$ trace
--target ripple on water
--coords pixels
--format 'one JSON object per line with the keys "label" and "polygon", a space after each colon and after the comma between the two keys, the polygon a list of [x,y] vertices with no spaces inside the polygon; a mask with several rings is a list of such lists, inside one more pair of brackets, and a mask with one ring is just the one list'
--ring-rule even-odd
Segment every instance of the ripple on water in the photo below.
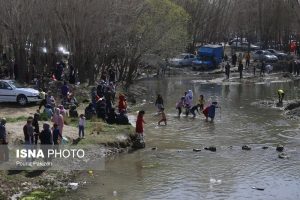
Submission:
{"label": "ripple on water", "polygon": [[299,132],[300,130],[291,129],[289,130],[282,130],[281,133],[278,133],[278,136],[289,139],[300,140],[300,134]]}

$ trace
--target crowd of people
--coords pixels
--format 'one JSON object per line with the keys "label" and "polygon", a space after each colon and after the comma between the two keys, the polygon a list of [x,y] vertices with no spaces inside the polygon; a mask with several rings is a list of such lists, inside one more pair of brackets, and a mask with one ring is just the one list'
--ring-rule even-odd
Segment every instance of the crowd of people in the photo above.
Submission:
{"label": "crowd of people", "polygon": [[113,106],[116,99],[116,87],[114,82],[109,82],[102,79],[99,82],[97,86],[92,88],[91,95],[91,102],[85,109],[85,115],[87,119],[92,119],[90,118],[96,117],[101,119],[109,124],[115,124],[126,125],[130,124],[127,114],[127,99],[123,94],[119,94],[117,106]]}
{"label": "crowd of people", "polygon": [[[43,144],[54,145],[62,143],[65,138],[64,135],[64,124],[67,117],[78,118],[78,137],[83,139],[85,135],[86,120],[94,117],[101,119],[109,124],[117,124],[126,125],[130,124],[127,114],[127,101],[125,95],[119,94],[117,103],[115,107],[116,95],[116,87],[115,72],[112,68],[103,73],[100,80],[92,90],[91,95],[91,103],[85,108],[84,113],[79,115],[77,110],[79,103],[75,96],[76,87],[74,86],[76,77],[76,74],[73,66],[69,64],[69,76],[67,76],[65,72],[66,64],[63,62],[58,62],[56,66],[50,81],[58,83],[54,86],[59,86],[63,81],[63,83],[60,89],[60,94],[56,94],[56,87],[54,91],[50,91],[50,88],[37,86],[42,89],[40,93],[41,101],[37,111],[34,115],[27,118],[26,123],[23,127],[24,141],[25,145],[35,145],[39,143]],[[7,144],[6,119],[2,118],[0,125],[0,144]],[[45,121],[51,120],[51,123],[47,122],[42,125],[42,130],[40,130],[39,123],[41,118]]]}
{"label": "crowd of people", "polygon": [[[196,104],[192,104],[194,99],[192,90],[188,90],[180,99],[176,104],[176,108],[178,111],[178,117],[180,117],[184,109],[185,116],[188,117],[189,114],[193,114],[192,115],[194,119],[196,116],[196,111],[200,116],[201,112],[205,115],[205,120],[208,122],[209,117],[212,123],[213,122],[215,117],[216,108],[220,108],[217,102],[213,102],[205,107],[205,103],[204,95],[201,94]],[[159,127],[163,122],[166,126],[167,124],[167,118],[166,116],[164,102],[162,96],[158,93],[155,103],[155,105],[157,109],[157,116],[161,116],[158,122]],[[147,124],[144,120],[145,111],[143,110],[142,110],[138,112],[136,123],[136,132],[141,143],[144,142],[144,124]]]}

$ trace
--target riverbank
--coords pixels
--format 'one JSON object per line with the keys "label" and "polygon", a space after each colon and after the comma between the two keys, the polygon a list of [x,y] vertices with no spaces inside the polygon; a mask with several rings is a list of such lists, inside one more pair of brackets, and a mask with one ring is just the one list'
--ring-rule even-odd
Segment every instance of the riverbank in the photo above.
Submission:
{"label": "riverbank", "polygon": [[[0,171],[0,199],[31,199],[55,199],[74,189],[69,183],[76,181],[80,187],[86,183],[83,181],[79,181],[80,177],[88,176],[92,175],[92,171],[66,171],[62,172],[47,170],[30,170],[20,171],[13,170],[9,171]],[[132,145],[132,140],[134,132],[133,126],[129,125],[110,125],[96,118],[87,121],[85,132],[85,139],[78,139],[78,118],[65,118],[63,135],[67,140],[68,145],[79,145],[83,146],[94,145],[100,147],[91,154],[96,154],[99,159],[105,159],[111,156],[128,151]],[[34,104],[29,105],[24,108],[12,103],[4,103],[0,105],[0,112],[6,114],[1,116],[7,118],[6,128],[8,133],[8,140],[9,144],[14,144],[19,145],[23,143],[23,133],[22,129],[25,124],[28,117],[32,116],[36,113],[38,106]],[[73,91],[79,97],[78,100],[80,104],[77,110],[79,114],[84,113],[85,106],[87,106],[91,87],[82,85],[83,86],[75,86]],[[51,121],[39,121],[40,130],[42,130],[43,123],[53,124]],[[52,88],[51,94],[55,94]],[[57,86],[53,85],[50,87],[55,88]]]}
{"label": "riverbank", "polygon": [[[70,183],[76,180],[79,184],[79,187],[83,185],[84,181],[78,181],[77,178],[83,175],[89,175],[89,171],[67,171],[63,172],[43,170],[34,171],[30,170],[28,171],[1,171],[0,178],[0,199],[8,199],[11,197],[21,197],[21,199],[44,199],[39,196],[44,195],[49,199],[56,199],[57,196],[61,196],[66,192],[73,190],[70,187]],[[79,145],[83,146],[92,144],[99,147],[98,151],[93,152],[100,158],[104,159],[110,156],[125,152],[127,152],[131,145],[131,136],[134,132],[132,126],[127,125],[123,126],[115,125],[109,125],[98,120],[92,120],[87,122],[86,133],[85,139],[81,140],[77,139],[78,130],[76,126],[77,121],[70,119],[69,124],[64,126],[64,137],[68,138],[69,144],[66,145]],[[9,144],[21,144],[22,142],[20,138],[23,138],[22,128],[25,122],[24,121],[7,122],[7,129],[9,133]],[[24,198],[27,197],[35,197],[36,194],[36,198]],[[40,122],[40,126],[44,123]],[[13,121],[13,118],[8,119]]]}

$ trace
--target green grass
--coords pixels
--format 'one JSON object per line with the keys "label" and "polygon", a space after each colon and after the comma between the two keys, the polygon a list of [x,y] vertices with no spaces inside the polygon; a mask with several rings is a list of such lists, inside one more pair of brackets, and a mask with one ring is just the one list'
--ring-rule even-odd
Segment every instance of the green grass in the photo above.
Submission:
{"label": "green grass", "polygon": [[[118,142],[117,136],[122,135],[128,136],[128,135],[133,133],[134,131],[133,127],[130,125],[117,125],[115,124],[111,125],[106,123],[102,120],[97,118],[92,118],[91,120],[87,120],[86,122],[85,133],[85,139],[81,140],[77,143],[81,145],[84,144],[104,144]],[[77,127],[78,125],[78,119],[76,118],[65,118],[65,124],[69,125],[70,126]]]}
{"label": "green grass", "polygon": [[64,194],[64,190],[62,189],[58,189],[60,190],[53,191],[43,190],[39,190],[33,191],[30,193],[21,198],[21,200],[43,200],[47,199],[48,200],[52,200],[56,199]]}
{"label": "green grass", "polygon": [[30,116],[18,116],[20,117],[16,117],[14,118],[10,117],[6,118],[7,123],[13,123],[22,121],[26,122],[28,117]]}

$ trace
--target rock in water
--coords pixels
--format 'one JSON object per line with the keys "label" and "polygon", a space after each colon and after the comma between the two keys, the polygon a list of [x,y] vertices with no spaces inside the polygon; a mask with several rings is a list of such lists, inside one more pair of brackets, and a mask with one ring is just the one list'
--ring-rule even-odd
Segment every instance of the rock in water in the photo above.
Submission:
{"label": "rock in water", "polygon": [[264,189],[265,188],[252,187],[252,189],[263,191]]}
{"label": "rock in water", "polygon": [[145,141],[137,138],[137,139],[133,141],[132,148],[135,149],[140,149],[145,148]]}
{"label": "rock in water", "polygon": [[200,149],[193,149],[194,152],[200,152],[202,150]]}
{"label": "rock in water", "polygon": [[285,110],[292,110],[296,108],[300,107],[300,101],[296,101],[296,102],[289,103],[285,108]]}
{"label": "rock in water", "polygon": [[247,150],[247,151],[251,150],[251,147],[247,146],[249,145],[244,145],[243,147],[242,145],[242,150]]}
{"label": "rock in water", "polygon": [[216,147],[212,146],[208,147],[203,148],[206,150],[208,150],[214,152],[216,152]]}
{"label": "rock in water", "polygon": [[157,150],[157,147],[152,147],[151,151],[152,150]]}
{"label": "rock in water", "polygon": [[284,150],[284,146],[282,145],[278,145],[276,148],[277,151],[282,152]]}
{"label": "rock in water", "polygon": [[263,145],[262,149],[268,149],[270,147],[264,146]]}
{"label": "rock in water", "polygon": [[283,159],[288,159],[289,158],[287,154],[283,152],[279,154],[278,157],[278,158]]}

